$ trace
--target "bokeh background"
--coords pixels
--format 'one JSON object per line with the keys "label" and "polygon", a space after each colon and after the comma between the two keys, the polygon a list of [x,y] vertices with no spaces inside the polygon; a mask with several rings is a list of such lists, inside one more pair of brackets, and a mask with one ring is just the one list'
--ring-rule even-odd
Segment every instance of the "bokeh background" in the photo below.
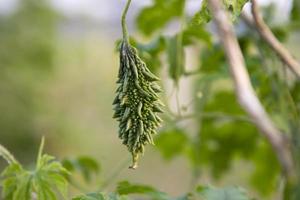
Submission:
{"label": "bokeh background", "polygon": [[[134,171],[127,169],[129,156],[126,148],[117,137],[117,122],[112,119],[113,112],[111,103],[114,97],[118,67],[118,54],[116,50],[116,41],[121,37],[120,16],[126,0],[0,0],[0,143],[7,147],[18,159],[30,167],[35,160],[38,147],[42,136],[46,138],[46,152],[60,159],[80,155],[88,155],[98,160],[101,165],[101,174],[95,179],[97,183],[103,182],[113,176],[117,176],[108,183],[108,188],[113,188],[116,182],[125,179],[130,181],[152,185],[175,196],[188,191],[193,176],[190,172],[190,166],[182,156],[166,162],[155,147],[148,147],[145,155],[141,160],[139,169]],[[292,1],[280,0],[265,0],[259,2],[263,5],[269,5],[272,1],[277,9],[272,23],[285,23],[289,18]],[[128,18],[128,22],[130,33],[142,41],[148,40],[137,32],[134,19],[142,7],[152,4],[150,0],[133,1]],[[182,80],[179,95],[184,105],[191,100],[189,93],[192,89],[189,80]],[[218,184],[222,183],[247,186],[241,177],[245,176],[245,172],[235,176],[225,176]],[[187,12],[192,14],[199,8],[201,1],[188,0]],[[172,85],[162,71],[163,82],[167,95],[172,93]],[[299,51],[299,46],[293,44],[300,39],[295,34],[287,44],[295,52]],[[172,34],[179,28],[175,22],[167,28],[165,34]],[[194,63],[192,56],[194,50],[189,50],[191,56],[187,56],[187,63]],[[185,126],[193,132],[193,122],[186,122]],[[210,178],[204,175],[199,182],[205,183],[209,182]],[[232,172],[239,170],[240,165],[233,167]],[[171,109],[174,102],[170,97]],[[114,171],[121,171],[117,175]],[[246,169],[251,166],[245,165]]]}

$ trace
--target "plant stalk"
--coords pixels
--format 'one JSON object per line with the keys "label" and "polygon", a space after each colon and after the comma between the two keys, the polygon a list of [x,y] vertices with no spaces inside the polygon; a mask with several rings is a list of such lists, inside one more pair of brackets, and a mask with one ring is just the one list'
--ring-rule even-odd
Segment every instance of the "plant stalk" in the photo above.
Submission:
{"label": "plant stalk", "polygon": [[123,39],[124,42],[129,43],[129,38],[126,22],[126,18],[129,7],[131,3],[131,0],[127,0],[127,2],[124,9],[122,16],[121,23],[122,25]]}

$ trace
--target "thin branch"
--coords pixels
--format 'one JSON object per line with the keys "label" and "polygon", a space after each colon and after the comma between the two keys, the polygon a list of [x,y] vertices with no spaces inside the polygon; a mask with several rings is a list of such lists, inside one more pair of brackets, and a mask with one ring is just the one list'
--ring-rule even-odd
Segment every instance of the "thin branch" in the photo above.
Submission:
{"label": "thin branch", "polygon": [[300,79],[300,64],[291,54],[278,40],[274,35],[270,29],[266,24],[263,19],[259,11],[258,5],[256,0],[252,0],[251,7],[253,18],[253,25],[255,25],[257,30],[260,35],[267,43],[277,54],[280,58]]}
{"label": "thin branch", "polygon": [[294,167],[291,152],[290,153],[289,143],[279,130],[273,124],[261,103],[257,97],[253,88],[250,81],[249,75],[246,69],[245,62],[232,25],[226,12],[222,9],[222,5],[219,0],[209,0],[209,5],[215,20],[217,27],[220,40],[222,41],[229,64],[232,78],[234,81],[235,91],[240,104],[249,115],[258,128],[260,129],[263,136],[268,140],[277,156],[280,163],[285,174],[289,179],[293,177]]}

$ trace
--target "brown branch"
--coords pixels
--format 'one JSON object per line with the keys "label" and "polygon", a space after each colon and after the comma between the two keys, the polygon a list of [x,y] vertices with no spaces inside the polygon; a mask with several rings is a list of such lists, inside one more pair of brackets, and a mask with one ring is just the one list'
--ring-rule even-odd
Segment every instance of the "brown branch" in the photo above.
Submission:
{"label": "brown branch", "polygon": [[277,54],[284,63],[300,78],[300,64],[291,54],[277,39],[274,35],[270,29],[266,24],[260,14],[258,6],[256,0],[251,0],[251,8],[254,21],[253,25],[255,25],[257,30],[260,35],[267,43]]}
{"label": "brown branch", "polygon": [[246,69],[245,62],[232,25],[226,12],[222,9],[222,5],[219,0],[209,0],[209,5],[215,20],[218,31],[219,36],[221,41],[222,41],[230,68],[231,75],[234,81],[235,91],[240,104],[249,115],[255,124],[260,130],[262,134],[267,140],[271,145],[278,158],[279,161],[282,167],[283,171],[288,178],[293,178],[294,167],[292,157],[289,146],[289,143],[282,134],[273,124],[261,103],[257,97],[253,88],[251,84],[250,79],[248,73]]}

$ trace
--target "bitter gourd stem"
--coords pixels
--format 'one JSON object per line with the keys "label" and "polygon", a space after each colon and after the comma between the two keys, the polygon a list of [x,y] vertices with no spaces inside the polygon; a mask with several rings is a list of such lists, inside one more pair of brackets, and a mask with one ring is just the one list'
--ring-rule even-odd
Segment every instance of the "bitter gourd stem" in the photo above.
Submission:
{"label": "bitter gourd stem", "polygon": [[129,42],[129,38],[126,24],[126,18],[127,12],[129,8],[131,1],[132,0],[128,0],[126,4],[125,8],[122,15],[122,19],[121,21],[122,25],[123,37],[124,42],[128,43]]}

